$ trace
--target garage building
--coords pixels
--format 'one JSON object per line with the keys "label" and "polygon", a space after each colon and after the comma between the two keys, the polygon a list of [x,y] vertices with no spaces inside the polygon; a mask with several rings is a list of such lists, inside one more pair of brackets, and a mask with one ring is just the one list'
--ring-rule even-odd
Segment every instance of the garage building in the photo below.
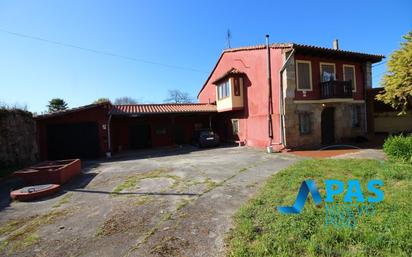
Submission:
{"label": "garage building", "polygon": [[45,160],[77,158],[91,159],[106,155],[106,153],[114,153],[129,150],[185,144],[190,143],[193,135],[196,130],[204,128],[214,127],[217,122],[216,112],[216,106],[209,104],[147,104],[125,105],[113,105],[107,102],[89,105],[49,114],[41,115],[36,117],[38,140],[41,159]]}

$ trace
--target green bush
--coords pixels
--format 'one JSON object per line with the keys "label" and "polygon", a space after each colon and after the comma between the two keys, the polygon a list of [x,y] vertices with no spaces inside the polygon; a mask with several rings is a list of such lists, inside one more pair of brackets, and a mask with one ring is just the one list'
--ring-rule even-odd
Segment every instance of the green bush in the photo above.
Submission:
{"label": "green bush", "polygon": [[401,160],[408,162],[412,162],[412,135],[407,136],[401,135],[397,135],[399,136],[392,136],[387,139],[386,140],[383,146],[384,152],[391,158]]}

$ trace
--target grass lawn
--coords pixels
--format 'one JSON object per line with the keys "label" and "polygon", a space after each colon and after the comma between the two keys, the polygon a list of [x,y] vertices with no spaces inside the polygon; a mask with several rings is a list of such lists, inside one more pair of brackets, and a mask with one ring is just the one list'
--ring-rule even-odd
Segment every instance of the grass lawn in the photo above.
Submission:
{"label": "grass lawn", "polygon": [[[412,256],[412,165],[399,163],[370,160],[336,160],[308,160],[302,161],[274,175],[261,190],[258,195],[239,210],[235,218],[235,227],[228,238],[229,256]],[[316,207],[310,195],[301,214],[293,215],[281,214],[276,210],[276,206],[287,205],[293,205],[301,182],[306,179],[314,179],[323,199],[325,195],[324,179],[337,179],[343,181],[354,179],[360,179],[365,198],[369,195],[365,184],[371,179],[383,179],[384,200],[375,205],[376,214],[369,216],[363,215],[359,216],[355,227],[336,228],[332,226],[325,226],[325,206],[324,201],[321,207]]]}

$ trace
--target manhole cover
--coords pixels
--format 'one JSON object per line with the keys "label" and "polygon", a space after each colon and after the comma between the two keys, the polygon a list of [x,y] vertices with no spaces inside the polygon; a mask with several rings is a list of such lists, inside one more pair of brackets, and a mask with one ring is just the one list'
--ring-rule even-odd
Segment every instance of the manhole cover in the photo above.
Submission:
{"label": "manhole cover", "polygon": [[52,187],[54,185],[50,184],[45,184],[41,185],[37,185],[25,187],[21,189],[20,190],[21,193],[31,193],[39,191],[45,190]]}

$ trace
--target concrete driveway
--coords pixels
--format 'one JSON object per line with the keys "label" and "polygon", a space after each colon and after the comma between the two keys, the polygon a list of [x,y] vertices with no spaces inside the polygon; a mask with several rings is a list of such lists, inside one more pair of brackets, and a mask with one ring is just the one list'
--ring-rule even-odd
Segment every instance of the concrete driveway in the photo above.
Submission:
{"label": "concrete driveway", "polygon": [[121,159],[91,163],[83,169],[83,174],[64,188],[62,194],[57,197],[29,203],[15,202],[9,204],[6,200],[6,192],[15,182],[2,182],[1,186],[2,190],[0,206],[0,255],[25,256],[221,256],[225,253],[224,240],[226,234],[232,225],[232,216],[241,205],[250,198],[269,176],[293,163],[298,157],[285,154],[268,154],[254,149],[233,147],[212,149],[197,151],[189,146],[178,150],[153,151],[125,156]]}

